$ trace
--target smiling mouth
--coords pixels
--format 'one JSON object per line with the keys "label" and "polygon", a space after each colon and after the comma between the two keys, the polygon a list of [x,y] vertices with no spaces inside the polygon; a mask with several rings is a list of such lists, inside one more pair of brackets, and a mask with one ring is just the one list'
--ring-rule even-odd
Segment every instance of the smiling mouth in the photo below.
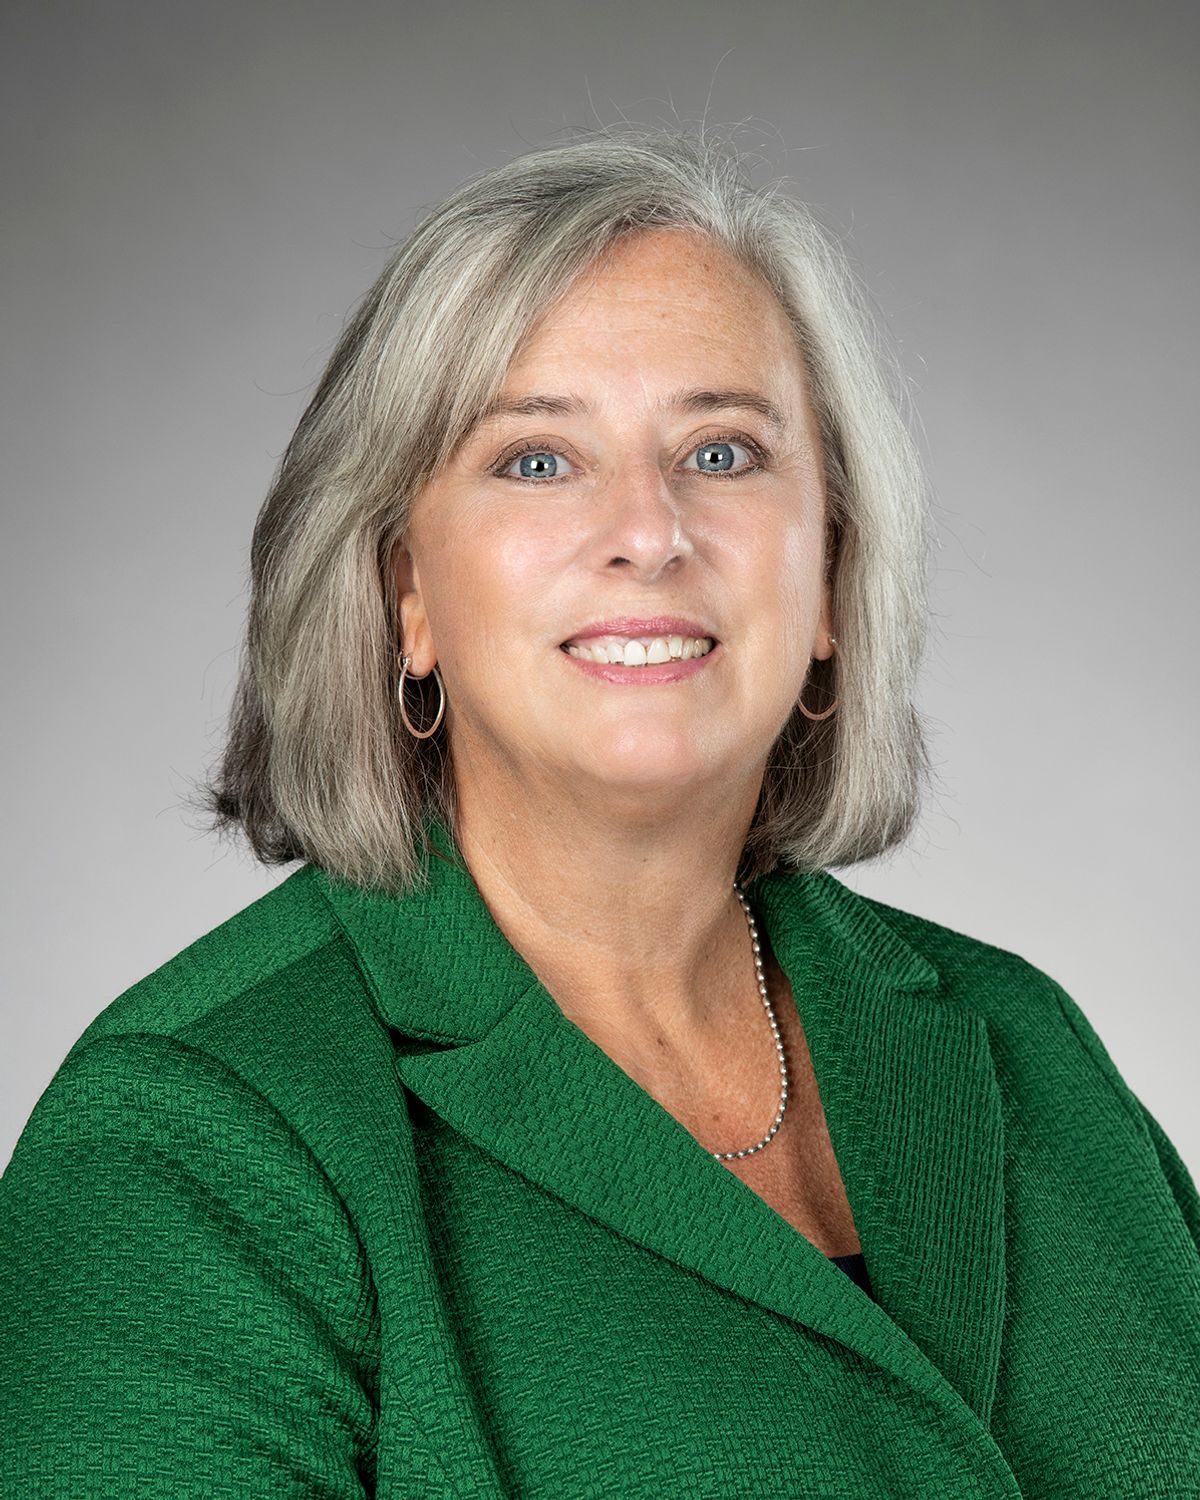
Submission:
{"label": "smiling mouth", "polygon": [[664,637],[622,637],[618,636],[592,637],[582,641],[564,642],[559,649],[579,659],[599,664],[637,668],[686,662],[709,654],[717,644],[714,637],[684,637],[677,634]]}

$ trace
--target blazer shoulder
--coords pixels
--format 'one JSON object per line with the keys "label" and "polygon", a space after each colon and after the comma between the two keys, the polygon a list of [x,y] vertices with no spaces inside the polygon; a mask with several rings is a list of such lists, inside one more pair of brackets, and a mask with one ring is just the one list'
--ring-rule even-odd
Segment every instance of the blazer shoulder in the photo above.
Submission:
{"label": "blazer shoulder", "polygon": [[341,934],[329,908],[312,887],[313,867],[307,863],[270,890],[208,931],[111,1000],[78,1037],[68,1058],[98,1040],[133,1035],[156,1035],[181,1040],[211,1024],[217,1013],[240,1002],[249,1005],[273,988],[302,986],[305,970],[329,960],[332,950],[341,948]]}
{"label": "blazer shoulder", "polygon": [[1024,1058],[1044,1071],[1052,1060],[1071,1056],[1084,1061],[1084,1066],[1125,1117],[1144,1148],[1149,1145],[1185,1221],[1194,1245],[1200,1250],[1200,1193],[1178,1150],[1140,1094],[1129,1083],[1085,1009],[1057,979],[1016,952],[872,898],[864,897],[876,915],[939,969],[943,996],[982,1015],[992,1037],[1001,1042],[1007,1059]]}
{"label": "blazer shoulder", "polygon": [[1023,1017],[1032,1021],[1073,1022],[1072,1002],[1058,979],[1021,954],[998,943],[865,895],[858,895],[878,919],[929,962],[938,973],[943,1000],[974,1010],[995,1025],[1018,1024]]}
{"label": "blazer shoulder", "polygon": [[1086,1055],[1142,1133],[1145,1129],[1142,1106],[1131,1091],[1085,1011],[1059,980],[1024,956],[1001,945],[864,895],[874,914],[930,962],[939,972],[941,1000],[981,1015],[993,1037],[1018,1046],[1031,1044],[1039,1054],[1057,1048]]}

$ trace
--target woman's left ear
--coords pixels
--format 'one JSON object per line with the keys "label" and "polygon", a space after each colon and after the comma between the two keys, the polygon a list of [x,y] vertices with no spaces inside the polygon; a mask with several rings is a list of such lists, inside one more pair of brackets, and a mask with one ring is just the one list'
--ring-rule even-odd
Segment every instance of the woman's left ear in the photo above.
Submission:
{"label": "woman's left ear", "polygon": [[830,643],[830,637],[834,634],[832,616],[832,585],[827,582],[822,587],[822,604],[813,645],[813,655],[815,659],[824,660],[832,656],[835,649]]}

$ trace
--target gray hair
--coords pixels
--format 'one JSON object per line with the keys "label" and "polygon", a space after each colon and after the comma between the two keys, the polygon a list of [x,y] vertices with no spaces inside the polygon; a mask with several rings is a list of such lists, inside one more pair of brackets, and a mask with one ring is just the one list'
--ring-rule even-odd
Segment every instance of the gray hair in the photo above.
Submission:
{"label": "gray hair", "polygon": [[391,559],[405,532],[412,499],[440,471],[499,392],[514,355],[539,317],[621,237],[645,229],[677,228],[707,234],[767,280],[794,326],[820,431],[827,498],[827,559],[838,651],[809,667],[804,702],[816,711],[838,699],[833,716],[813,722],[796,707],[772,747],[738,870],[744,882],[779,865],[810,870],[868,860],[904,840],[915,820],[930,761],[913,695],[927,625],[926,572],[930,534],[924,474],[904,417],[906,390],[846,256],[806,206],[772,186],[754,188],[737,149],[705,132],[626,126],[597,129],[529,152],[466,183],[435,207],[396,249],[346,325],[281,460],[253,531],[247,630],[227,739],[212,779],[201,784],[201,804],[219,832],[240,831],[264,864],[307,859],[346,881],[401,893],[419,878],[418,840],[431,813],[457,835],[455,792],[446,720],[430,739],[413,738],[397,713],[399,604]]}

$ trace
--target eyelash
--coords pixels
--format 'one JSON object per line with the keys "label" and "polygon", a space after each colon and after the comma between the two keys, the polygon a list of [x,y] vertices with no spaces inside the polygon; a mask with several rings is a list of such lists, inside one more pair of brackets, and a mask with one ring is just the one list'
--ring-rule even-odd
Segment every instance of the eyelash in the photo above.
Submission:
{"label": "eyelash", "polygon": [[[735,443],[745,448],[750,454],[753,461],[747,466],[735,471],[692,471],[704,477],[727,481],[742,478],[767,468],[769,457],[765,449],[743,432],[714,434],[703,439],[687,452],[688,458],[700,448],[717,443]],[[503,472],[513,461],[529,453],[559,453],[552,443],[523,442],[505,453],[490,470],[492,476],[520,484],[541,487],[557,484],[573,476],[563,475],[540,479],[524,476],[509,475]]]}

